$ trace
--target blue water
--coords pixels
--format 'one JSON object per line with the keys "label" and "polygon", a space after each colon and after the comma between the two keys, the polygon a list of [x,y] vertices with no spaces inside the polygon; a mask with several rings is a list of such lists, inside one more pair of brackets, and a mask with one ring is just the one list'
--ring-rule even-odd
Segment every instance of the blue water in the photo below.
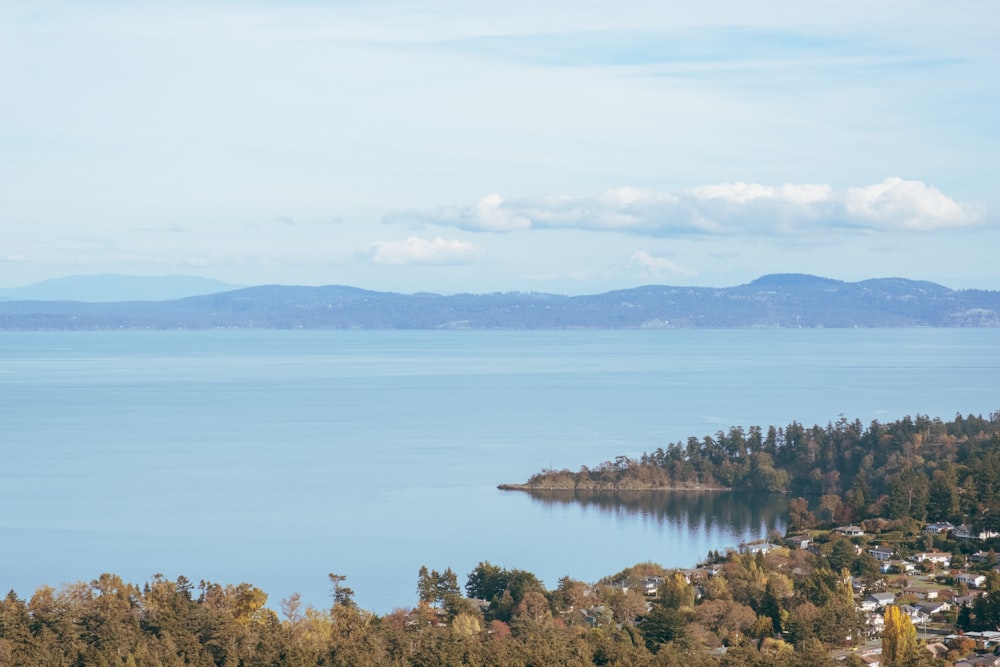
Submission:
{"label": "blue water", "polygon": [[520,482],[544,467],[576,468],[740,425],[826,424],[839,418],[886,421],[918,413],[950,419],[958,412],[986,415],[1000,408],[1000,330],[909,329],[893,330],[637,331],[617,332],[388,332],[247,331],[0,334],[0,588],[29,596],[37,586],[92,579],[106,570],[141,583],[155,573],[228,583],[250,582],[270,593],[272,605],[295,591],[314,606],[328,604],[327,572],[345,574],[361,606],[380,613],[414,604],[418,568],[455,569],[460,581],[481,560],[534,571],[551,588],[562,575],[590,581],[648,559],[669,566],[689,566],[706,553],[783,527],[781,518],[754,515],[734,522],[709,513],[668,515],[625,507],[538,502],[526,495],[495,490],[500,482]]}

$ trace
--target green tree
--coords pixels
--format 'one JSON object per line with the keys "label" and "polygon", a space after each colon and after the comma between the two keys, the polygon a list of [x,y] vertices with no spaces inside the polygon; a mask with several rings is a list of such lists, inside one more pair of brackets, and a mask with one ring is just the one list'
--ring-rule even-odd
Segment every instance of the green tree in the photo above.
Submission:
{"label": "green tree", "polygon": [[960,515],[960,509],[957,480],[953,474],[949,475],[936,470],[935,476],[929,487],[927,507],[927,519],[931,521],[943,521],[957,519]]}
{"label": "green tree", "polygon": [[838,572],[845,568],[849,568],[854,564],[856,557],[856,550],[854,545],[851,541],[844,537],[838,537],[831,540],[829,551],[827,558],[830,568],[834,572]]}
{"label": "green tree", "polygon": [[357,607],[353,599],[354,591],[350,588],[343,585],[343,582],[347,579],[346,575],[341,575],[329,573],[328,577],[332,585],[331,594],[333,601],[333,606]]}
{"label": "green tree", "polygon": [[647,648],[653,652],[657,652],[662,644],[675,640],[684,633],[686,625],[686,617],[676,608],[658,605],[645,618],[639,627]]}
{"label": "green tree", "polygon": [[466,590],[468,597],[490,601],[501,594],[507,587],[507,571],[486,561],[479,563],[467,577]]}
{"label": "green tree", "polygon": [[923,520],[927,513],[928,485],[927,477],[911,468],[900,474],[890,483],[889,494],[886,507],[889,517],[895,519],[911,517],[918,520]]}
{"label": "green tree", "polygon": [[436,595],[436,577],[431,574],[426,565],[422,565],[418,572],[418,580],[416,592],[417,592],[418,601],[429,605],[434,603]]}

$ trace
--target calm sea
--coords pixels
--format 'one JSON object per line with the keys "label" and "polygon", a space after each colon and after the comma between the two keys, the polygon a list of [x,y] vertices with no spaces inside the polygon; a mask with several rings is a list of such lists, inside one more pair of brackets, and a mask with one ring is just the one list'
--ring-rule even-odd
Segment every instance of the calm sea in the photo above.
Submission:
{"label": "calm sea", "polygon": [[911,329],[901,330],[642,331],[610,332],[241,331],[237,332],[0,333],[0,588],[28,596],[40,585],[92,579],[108,571],[140,584],[156,573],[224,583],[252,582],[269,593],[272,606],[295,591],[315,606],[328,604],[328,573],[346,574],[361,606],[379,613],[414,604],[418,568],[455,569],[461,583],[479,560],[533,571],[551,588],[564,574],[589,582],[647,559],[675,567],[691,566],[711,549],[722,549],[784,527],[784,500],[668,495],[640,502],[542,500],[494,488],[548,467],[574,469],[737,426],[828,423],[840,418],[887,421],[918,413],[950,419],[957,413],[987,414],[1000,408],[1000,330]]}

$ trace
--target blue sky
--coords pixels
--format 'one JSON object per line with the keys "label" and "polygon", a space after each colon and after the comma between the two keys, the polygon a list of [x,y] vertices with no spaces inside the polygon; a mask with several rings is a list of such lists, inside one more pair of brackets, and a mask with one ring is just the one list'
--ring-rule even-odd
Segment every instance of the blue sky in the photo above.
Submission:
{"label": "blue sky", "polygon": [[587,1],[475,3],[449,1],[61,2],[8,0],[0,15],[0,288],[74,273],[198,274],[238,284],[346,284],[391,291],[484,292],[518,290],[579,294],[644,284],[735,285],[772,272],[806,272],[844,280],[891,276],[937,281],[950,287],[1000,289],[1000,249],[999,124],[1000,19],[991,2],[715,2],[691,3]]}

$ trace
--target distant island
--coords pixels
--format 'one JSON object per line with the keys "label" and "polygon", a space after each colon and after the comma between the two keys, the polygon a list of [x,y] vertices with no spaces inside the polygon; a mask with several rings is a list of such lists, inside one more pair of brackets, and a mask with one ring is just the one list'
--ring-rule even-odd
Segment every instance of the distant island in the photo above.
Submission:
{"label": "distant island", "polygon": [[953,290],[934,283],[893,278],[846,282],[804,274],[773,274],[736,287],[720,288],[651,285],[593,295],[573,296],[523,292],[443,295],[427,293],[405,294],[372,291],[346,286],[259,286],[164,301],[91,302],[28,300],[0,301],[0,330],[26,330],[212,329],[223,328],[270,329],[421,329],[524,330],[711,328],[976,327],[1000,327],[1000,291]]}

